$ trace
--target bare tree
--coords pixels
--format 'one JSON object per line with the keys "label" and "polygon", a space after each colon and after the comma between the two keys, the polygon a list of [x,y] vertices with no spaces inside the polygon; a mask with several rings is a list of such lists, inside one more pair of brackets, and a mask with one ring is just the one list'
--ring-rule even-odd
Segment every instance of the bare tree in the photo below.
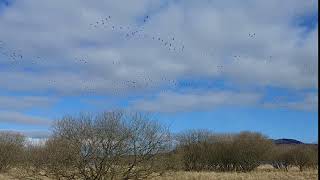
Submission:
{"label": "bare tree", "polygon": [[52,145],[48,144],[48,150],[51,156],[50,168],[57,176],[72,179],[80,178],[89,179],[113,179],[117,178],[128,179],[137,179],[143,177],[147,177],[156,171],[154,167],[156,156],[160,153],[165,152],[170,138],[168,131],[162,126],[154,121],[152,121],[146,116],[138,113],[132,114],[126,114],[119,111],[117,112],[108,112],[102,113],[96,116],[86,115],[81,115],[78,117],[66,117],[58,121],[54,127],[54,135],[48,143],[63,143],[59,145]]}
{"label": "bare tree", "polygon": [[147,120],[147,116],[137,113],[130,115],[127,119],[127,123],[129,134],[129,143],[127,149],[127,153],[130,157],[125,160],[126,167],[124,173],[121,173],[125,176],[122,178],[126,179],[142,177],[148,177],[152,172],[156,172],[160,169],[155,169],[155,162],[156,156],[162,153],[166,153],[169,149],[170,141],[170,136],[166,128],[155,122]]}

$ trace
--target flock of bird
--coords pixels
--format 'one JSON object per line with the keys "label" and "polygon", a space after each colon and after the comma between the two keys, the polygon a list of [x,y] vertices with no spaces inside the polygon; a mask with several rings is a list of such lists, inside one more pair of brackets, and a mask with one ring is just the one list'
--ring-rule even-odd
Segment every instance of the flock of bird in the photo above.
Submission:
{"label": "flock of bird", "polygon": [[8,58],[13,61],[17,61],[22,59],[23,57],[23,56],[20,51],[15,50],[11,51],[10,50],[8,51],[5,46],[5,42],[4,41],[0,41],[0,53]]}
{"label": "flock of bird", "polygon": [[[96,28],[109,28],[109,29],[123,34],[123,37],[127,39],[138,38],[142,38],[151,40],[156,41],[166,48],[170,51],[177,52],[183,52],[185,48],[185,45],[178,45],[176,40],[175,37],[168,38],[164,38],[156,35],[147,33],[145,30],[144,26],[138,27],[127,26],[117,25],[113,23],[111,15],[106,17],[100,20],[90,24],[91,27]],[[143,20],[144,24],[148,22],[150,18],[149,16],[145,16]]]}
{"label": "flock of bird", "polygon": [[[186,45],[183,43],[178,43],[178,40],[174,37],[168,38],[164,38],[146,32],[144,26],[137,27],[116,25],[113,21],[113,19],[110,15],[106,17],[99,20],[89,25],[93,28],[108,28],[113,31],[120,33],[125,39],[140,38],[148,39],[154,41],[155,41],[165,48],[172,52],[181,53],[185,52]],[[141,74],[140,76],[134,77],[130,80],[122,80],[116,81],[112,83],[112,90],[114,94],[118,94],[125,93],[125,89],[131,89],[132,91],[136,90],[156,87],[161,86],[166,86],[166,90],[163,91],[169,91],[176,88],[181,87],[195,87],[191,82],[182,83],[174,79],[164,76],[156,78],[151,77],[146,74]],[[0,52],[3,56],[7,57],[9,61],[13,64],[17,64],[21,62],[25,59],[32,59],[31,64],[35,64],[41,60],[45,60],[39,56],[35,57],[27,57],[23,55],[22,51],[18,50],[12,50],[6,47],[6,43],[0,40]],[[83,81],[82,90],[87,93],[94,94],[97,88],[94,82]],[[90,59],[82,57],[77,57],[73,59],[78,63],[85,64],[90,64]],[[59,84],[59,80],[49,79],[48,84],[52,86]],[[120,65],[120,60],[110,60],[110,65],[116,66]],[[216,66],[216,67],[219,72],[223,72],[223,70],[226,65],[225,64],[221,64]],[[150,20],[150,16],[146,16],[142,19],[144,24],[148,23]],[[235,62],[239,62],[242,58],[238,55],[234,55],[233,58]],[[211,53],[206,52],[202,54],[205,56],[213,56],[213,54]],[[257,35],[254,33],[249,33],[249,38],[253,38]],[[264,61],[267,63],[273,58],[270,56]],[[104,80],[109,81],[108,77],[104,77]]]}

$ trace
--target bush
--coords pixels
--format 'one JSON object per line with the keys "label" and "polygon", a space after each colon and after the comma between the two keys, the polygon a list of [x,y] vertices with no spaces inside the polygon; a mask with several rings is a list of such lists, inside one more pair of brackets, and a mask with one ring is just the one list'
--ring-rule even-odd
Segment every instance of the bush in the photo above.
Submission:
{"label": "bush", "polygon": [[220,136],[208,133],[207,131],[194,131],[192,132],[188,132],[180,135],[180,148],[183,155],[183,159],[186,170],[194,170],[198,171],[203,170],[228,171],[241,171],[245,172],[254,170],[257,167],[266,159],[266,154],[270,149],[272,145],[270,140],[258,133],[253,133],[245,132],[231,136]]}
{"label": "bush", "polygon": [[270,150],[272,146],[272,142],[262,135],[258,133],[254,133],[244,132],[236,136],[233,145],[235,155],[233,157],[237,158],[236,159],[236,170],[239,171],[245,171],[243,172],[251,171],[258,167],[261,163],[263,161],[266,159],[266,155],[269,150]]}
{"label": "bush", "polygon": [[263,163],[271,163],[275,168],[287,170],[292,166],[297,166],[302,171],[307,168],[318,168],[318,145],[275,145],[264,136],[258,133],[245,132],[231,135],[220,135],[204,130],[187,131],[176,136],[177,141],[173,142],[167,129],[149,118],[141,114],[127,114],[118,111],[102,113],[95,116],[90,115],[70,116],[65,117],[55,122],[53,134],[43,145],[26,144],[25,137],[16,133],[0,132],[0,173],[15,167],[22,167],[27,173],[25,179],[29,176],[35,177],[40,174],[56,179],[141,179],[161,175],[165,172],[182,170],[193,171],[235,171],[248,172],[253,170]]}
{"label": "bush", "polygon": [[279,146],[274,146],[272,150],[268,154],[269,161],[272,166],[277,169],[283,169],[287,171],[290,166],[292,166],[292,162],[293,162],[291,153],[290,153],[293,147],[292,146],[284,145],[277,145]]}
{"label": "bush", "polygon": [[310,168],[316,166],[317,162],[318,154],[315,150],[308,146],[300,145],[297,146],[289,152],[292,157],[292,164],[298,167],[299,167],[300,171],[302,171],[306,168]]}
{"label": "bush", "polygon": [[233,142],[231,141],[223,141],[219,142],[214,142],[211,147],[208,155],[209,163],[210,167],[215,171],[234,171],[236,166],[237,160],[235,150],[233,147]]}
{"label": "bush", "polygon": [[274,168],[279,169],[283,169],[287,171],[290,166],[295,166],[299,168],[301,172],[302,171],[306,168],[316,168],[318,165],[318,151],[317,147],[313,147],[310,145],[282,145],[278,146],[275,146],[273,150],[269,155],[269,156],[271,160],[270,161]]}
{"label": "bush", "polygon": [[24,157],[22,165],[24,170],[26,170],[27,174],[32,175],[30,176],[35,176],[41,173],[43,173],[47,164],[48,156],[47,157],[47,152],[44,145],[36,145],[28,144],[24,149]]}
{"label": "bush", "polygon": [[22,135],[17,133],[9,132],[0,132],[0,172],[4,172],[17,165],[22,162],[22,157],[23,149],[25,141],[25,137]]}
{"label": "bush", "polygon": [[208,162],[207,164],[206,160],[208,156],[206,149],[210,147],[209,141],[212,139],[210,138],[214,135],[209,131],[203,130],[196,130],[192,131],[189,131],[182,133],[177,136],[177,138],[179,142],[179,150],[181,154],[182,152],[182,160],[185,168],[184,169],[188,171],[196,170],[197,171],[204,170],[207,166]]}
{"label": "bush", "polygon": [[151,174],[158,171],[155,167],[156,154],[167,152],[170,137],[166,129],[155,122],[140,114],[125,114],[121,112],[110,112],[100,114],[96,116],[82,115],[78,117],[66,117],[56,123],[54,127],[54,136],[48,141],[46,146],[48,154],[48,170],[58,178],[64,177],[70,179],[104,179],[108,178],[112,179],[117,178],[125,179],[136,178],[143,178],[147,177]]}

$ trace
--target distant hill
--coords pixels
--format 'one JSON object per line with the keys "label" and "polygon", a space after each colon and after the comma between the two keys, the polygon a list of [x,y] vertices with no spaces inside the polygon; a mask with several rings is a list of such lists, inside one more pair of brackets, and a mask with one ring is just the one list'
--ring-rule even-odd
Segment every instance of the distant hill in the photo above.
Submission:
{"label": "distant hill", "polygon": [[272,141],[274,142],[274,143],[278,145],[284,144],[288,144],[292,145],[297,144],[305,144],[303,142],[293,139],[277,139]]}

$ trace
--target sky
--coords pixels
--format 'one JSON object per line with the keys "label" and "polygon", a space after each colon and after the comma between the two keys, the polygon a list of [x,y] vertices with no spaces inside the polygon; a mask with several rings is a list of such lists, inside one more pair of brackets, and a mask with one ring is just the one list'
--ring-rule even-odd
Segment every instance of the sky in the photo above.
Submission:
{"label": "sky", "polygon": [[0,130],[18,131],[30,137],[44,137],[49,135],[52,127],[52,122],[66,115],[75,115],[81,112],[97,112],[119,109],[148,113],[155,119],[169,126],[172,132],[176,133],[190,129],[207,129],[219,133],[234,133],[247,130],[260,132],[271,138],[293,138],[307,143],[318,142],[318,1],[286,0],[257,1],[253,0],[236,1],[200,0],[90,0],[0,0]]}

